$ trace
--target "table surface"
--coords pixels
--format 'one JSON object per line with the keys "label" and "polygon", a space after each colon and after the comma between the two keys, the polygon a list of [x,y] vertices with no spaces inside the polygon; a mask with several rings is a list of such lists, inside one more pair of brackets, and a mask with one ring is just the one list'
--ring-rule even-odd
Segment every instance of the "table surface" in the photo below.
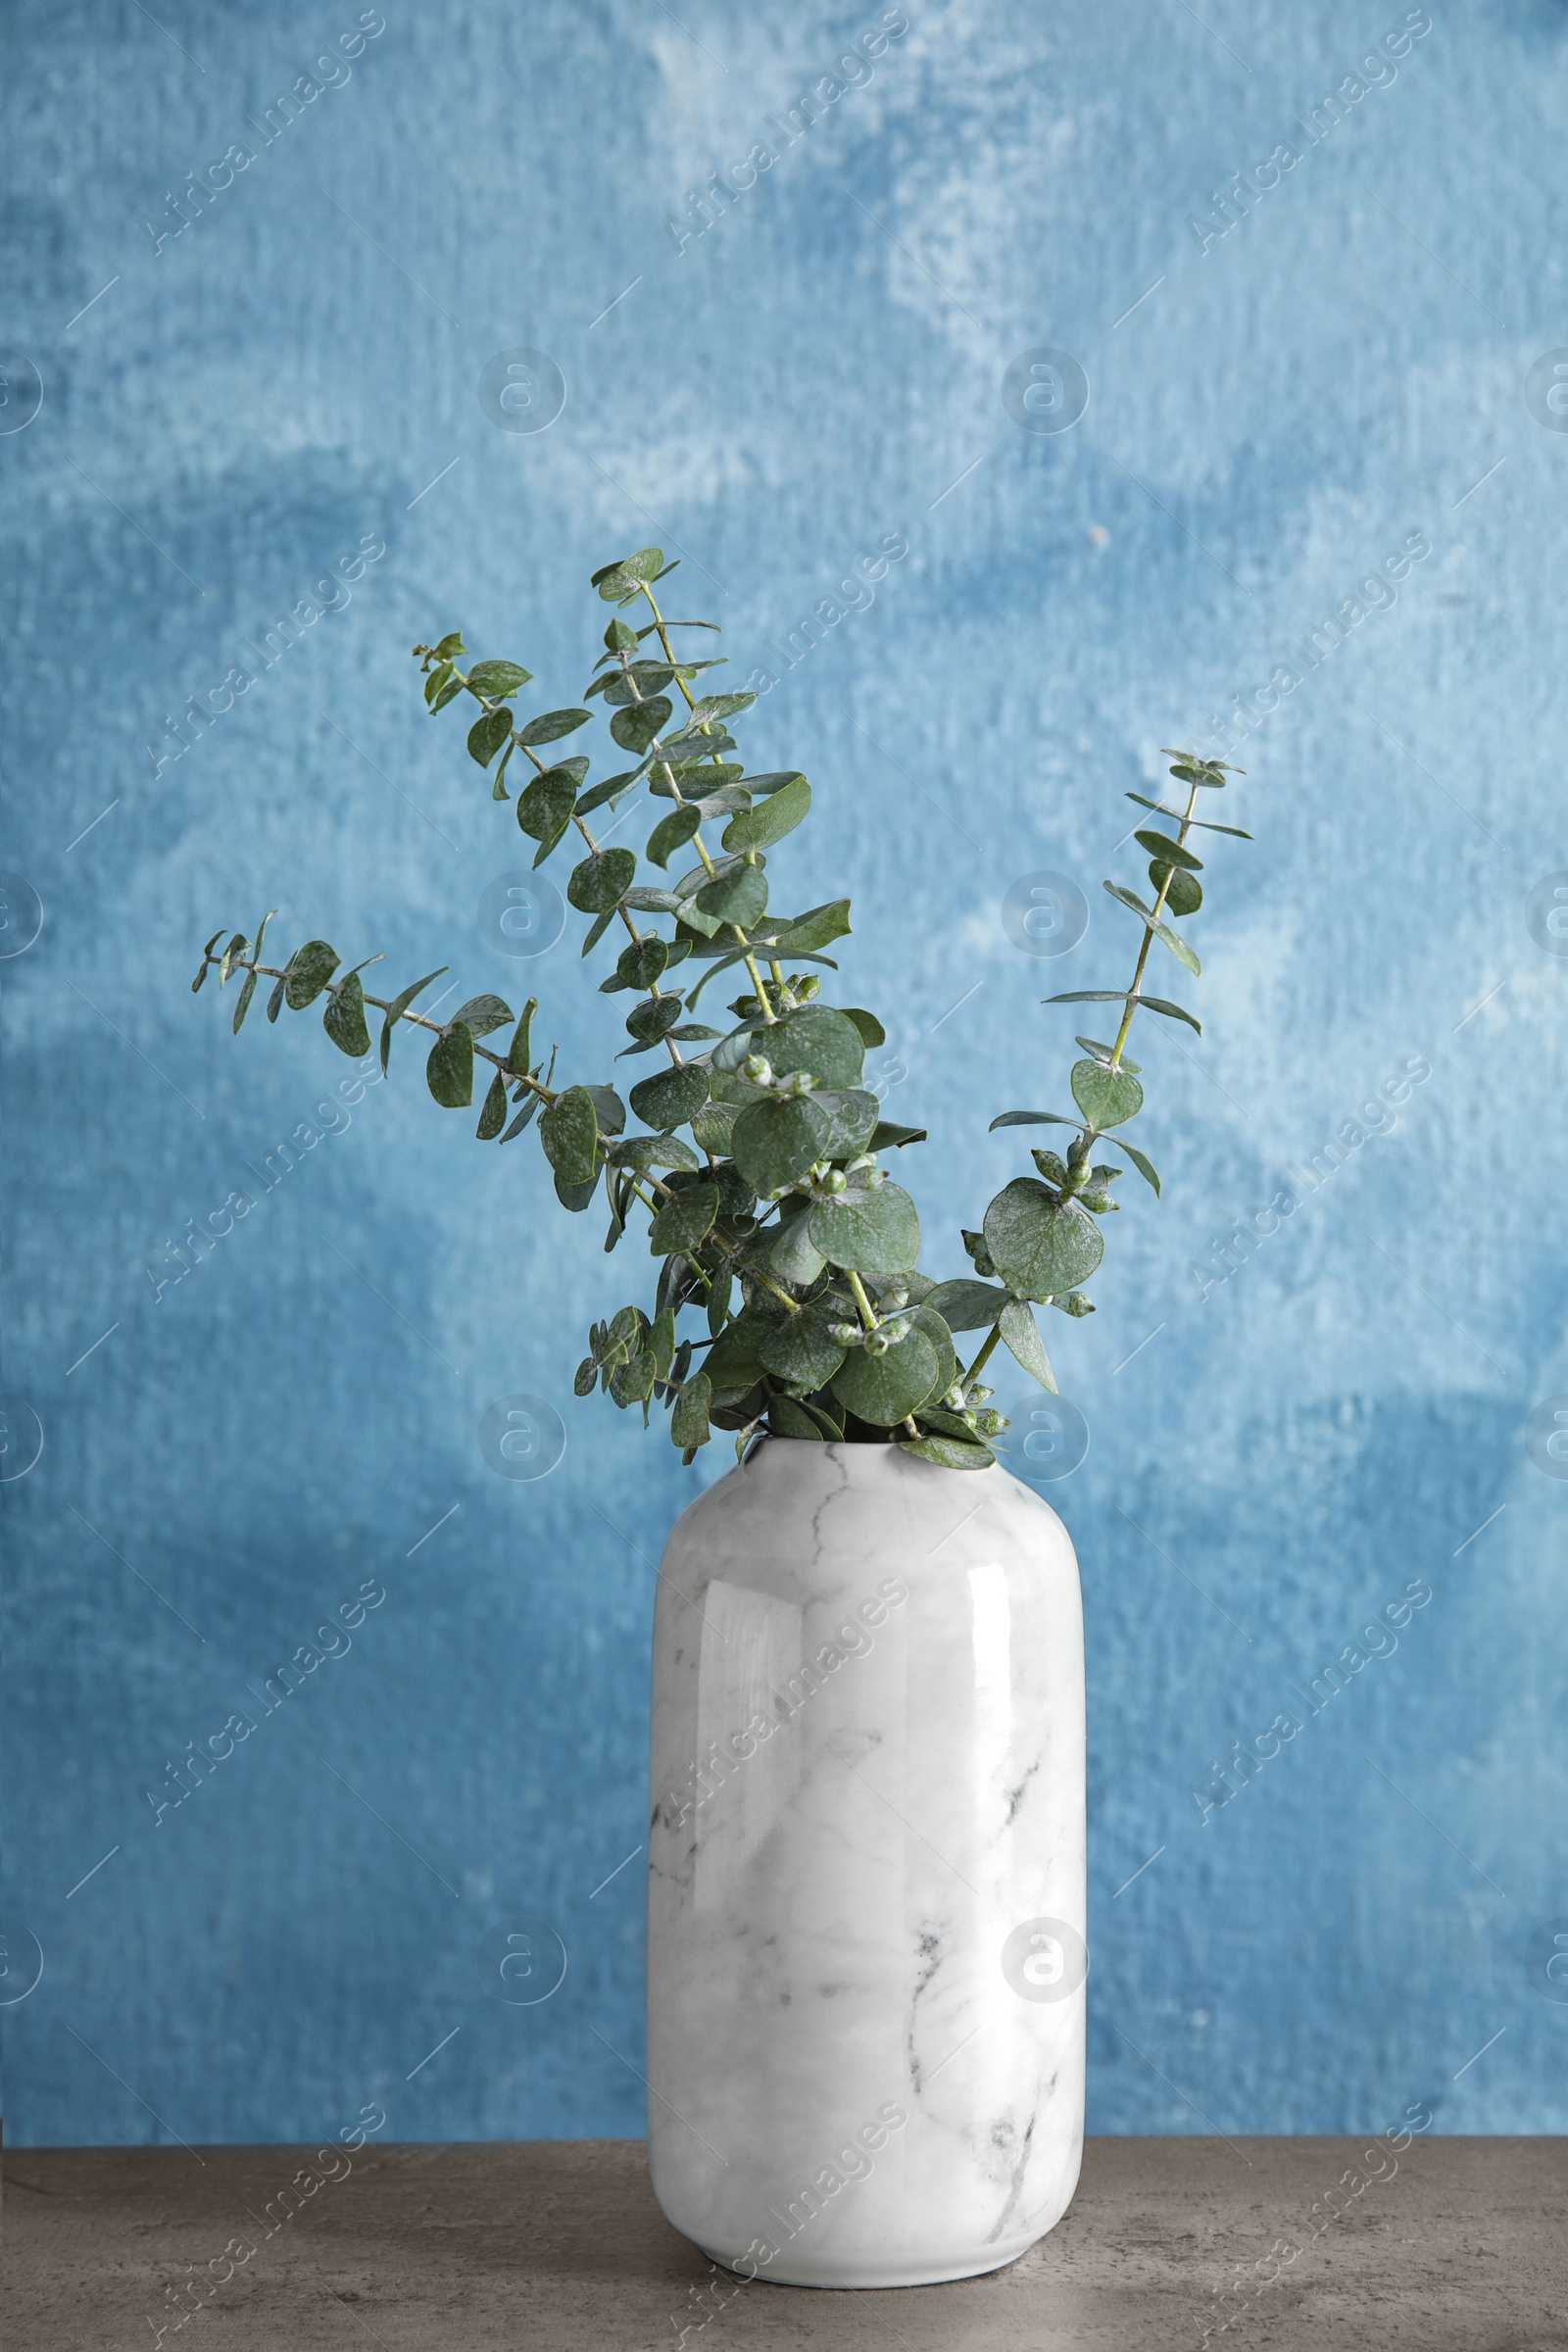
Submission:
{"label": "table surface", "polygon": [[[4,2160],[6,2342],[24,2352],[99,2352],[162,2342],[333,2352],[483,2352],[503,2345],[546,2352],[735,2352],[742,2346],[915,2346],[918,2352],[1184,2352],[1210,2340],[1279,2351],[1402,2346],[1424,2352],[1568,2352],[1568,2137],[1427,2137],[1356,2171],[1367,2143],[1347,2137],[1091,2139],[1075,2203],[1054,2231],[1005,2272],[943,2286],[849,2293],[742,2282],[715,2269],[662,2218],[637,2141],[368,2145],[290,2219],[276,2198],[312,2152],[264,2148],[8,2150]],[[1344,2217],[1331,2220],[1323,2200],[1338,2186]],[[223,2284],[216,2281],[248,2245],[253,2250]]]}

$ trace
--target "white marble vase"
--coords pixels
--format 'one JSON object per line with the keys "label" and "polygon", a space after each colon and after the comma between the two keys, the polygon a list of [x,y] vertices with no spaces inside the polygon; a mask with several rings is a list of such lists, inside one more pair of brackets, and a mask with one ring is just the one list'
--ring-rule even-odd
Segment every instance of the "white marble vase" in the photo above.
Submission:
{"label": "white marble vase", "polygon": [[827,2287],[882,2287],[955,2279],[1007,2265],[1054,2225],[1071,2199],[1080,2165],[1084,2096],[1085,1749],[1081,1603],[1074,1548],[1054,1510],[1003,1469],[952,1472],[886,1446],[768,1441],[690,1506],[672,1531],[661,1565],[654,1650],[649,1936],[649,2143],[653,2187],[668,2220],[719,2263],[750,2277]]}

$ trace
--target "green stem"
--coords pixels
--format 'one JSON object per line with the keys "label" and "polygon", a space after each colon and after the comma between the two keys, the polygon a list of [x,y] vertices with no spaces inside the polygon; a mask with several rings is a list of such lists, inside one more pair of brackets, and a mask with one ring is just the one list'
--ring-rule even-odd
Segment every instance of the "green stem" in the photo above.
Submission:
{"label": "green stem", "polygon": [[1000,1324],[994,1326],[989,1336],[975,1356],[967,1371],[961,1375],[961,1383],[966,1392],[985,1366],[1002,1337]]}
{"label": "green stem", "polygon": [[[1154,934],[1150,924],[1146,929],[1124,1008],[1124,1012],[1112,1051],[1111,1068],[1119,1068],[1121,1055],[1137,1007],[1136,999]],[[1179,825],[1178,842],[1184,844],[1196,805],[1198,785],[1190,787],[1189,803]],[[1160,887],[1153,906],[1153,918],[1156,922],[1161,914],[1175,869],[1172,865]]]}
{"label": "green stem", "polygon": [[868,1332],[877,1327],[877,1317],[864,1290],[859,1274],[852,1269],[847,1269],[848,1281],[864,1328]]}

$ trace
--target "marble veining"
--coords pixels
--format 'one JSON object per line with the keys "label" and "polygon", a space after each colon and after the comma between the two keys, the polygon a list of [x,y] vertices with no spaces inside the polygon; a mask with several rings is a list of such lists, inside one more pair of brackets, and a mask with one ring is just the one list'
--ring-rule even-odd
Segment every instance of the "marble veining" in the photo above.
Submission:
{"label": "marble veining", "polygon": [[867,2287],[962,2277],[1012,2261],[1059,2219],[1076,2185],[1082,2139],[1084,2070],[1084,1712],[1081,1607],[1074,1548],[1054,1510],[999,1467],[978,1474],[945,1471],[892,1448],[768,1441],[686,1510],[665,1546],[656,1612],[649,1891],[649,2143],[655,2192],[670,2221],[722,2264],[794,2283]]}

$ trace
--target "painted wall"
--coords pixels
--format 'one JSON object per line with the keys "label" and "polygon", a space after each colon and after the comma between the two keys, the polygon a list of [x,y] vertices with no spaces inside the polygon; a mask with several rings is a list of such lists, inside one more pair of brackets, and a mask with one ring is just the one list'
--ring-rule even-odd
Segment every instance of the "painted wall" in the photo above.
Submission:
{"label": "painted wall", "polygon": [[[1370,2131],[1426,2101],[1444,2131],[1566,2130],[1564,1994],[1545,1963],[1568,1915],[1563,1469],[1545,1446],[1567,1384],[1563,962],[1550,878],[1568,867],[1560,749],[1568,320],[1560,228],[1568,42],[1559,6],[1211,8],[1050,12],[1019,6],[579,8],[90,8],[23,2],[9,13],[4,247],[5,863],[13,875],[4,995],[6,1478],[3,1904],[13,1992],[42,1947],[43,1982],[0,2012],[13,2141],[287,2139],[335,2131],[378,2101],[398,2136],[631,2134],[642,2128],[640,1843],[652,1560],[698,1473],[569,1383],[588,1320],[621,1294],[594,1217],[562,1217],[531,1140],[497,1154],[429,1103],[413,1052],[363,1091],[310,1020],[228,1035],[226,1004],[188,994],[201,941],[276,904],[275,932],[543,1001],[567,1067],[620,1042],[565,938],[532,961],[501,956],[476,912],[486,884],[527,862],[449,723],[423,719],[407,647],[451,626],[536,671],[548,706],[579,694],[603,618],[586,574],[649,540],[683,558],[679,603],[723,623],[735,670],[777,673],[746,738],[753,764],[806,766],[819,813],[775,861],[789,896],[854,892],[853,998],[889,1007],[888,1109],[922,1123],[928,1263],[957,1270],[956,1229],[1025,1158],[989,1116],[1061,1092],[1074,1019],[1042,997],[1124,978],[1134,927],[1100,892],[1166,744],[1197,740],[1244,766],[1200,918],[1202,1030],[1146,1036],[1147,1143],[1167,1180],[1119,1218],[1089,1324],[1050,1321],[1089,1454],[1054,1490],[1084,1563],[1092,1720],[1092,2130]],[[476,1434],[488,1407],[526,1392],[560,1407],[569,1443],[547,1479],[497,1477]],[[1001,917],[1011,885],[1051,870],[1087,894],[1088,936],[1058,959],[1021,951]],[[523,1920],[570,1955],[553,1998],[509,2006],[481,1987],[483,1939]],[[548,354],[565,388],[548,430],[505,430],[482,371],[518,347]],[[265,1680],[342,1606],[351,1626],[295,1695],[264,1713]],[[177,1807],[168,1768],[244,1710],[257,1729]],[[890,537],[908,546],[871,593],[840,585]],[[1360,1630],[1413,1587],[1430,1596],[1375,1644]],[[182,1278],[174,1245],[200,1221],[220,1236]]]}

